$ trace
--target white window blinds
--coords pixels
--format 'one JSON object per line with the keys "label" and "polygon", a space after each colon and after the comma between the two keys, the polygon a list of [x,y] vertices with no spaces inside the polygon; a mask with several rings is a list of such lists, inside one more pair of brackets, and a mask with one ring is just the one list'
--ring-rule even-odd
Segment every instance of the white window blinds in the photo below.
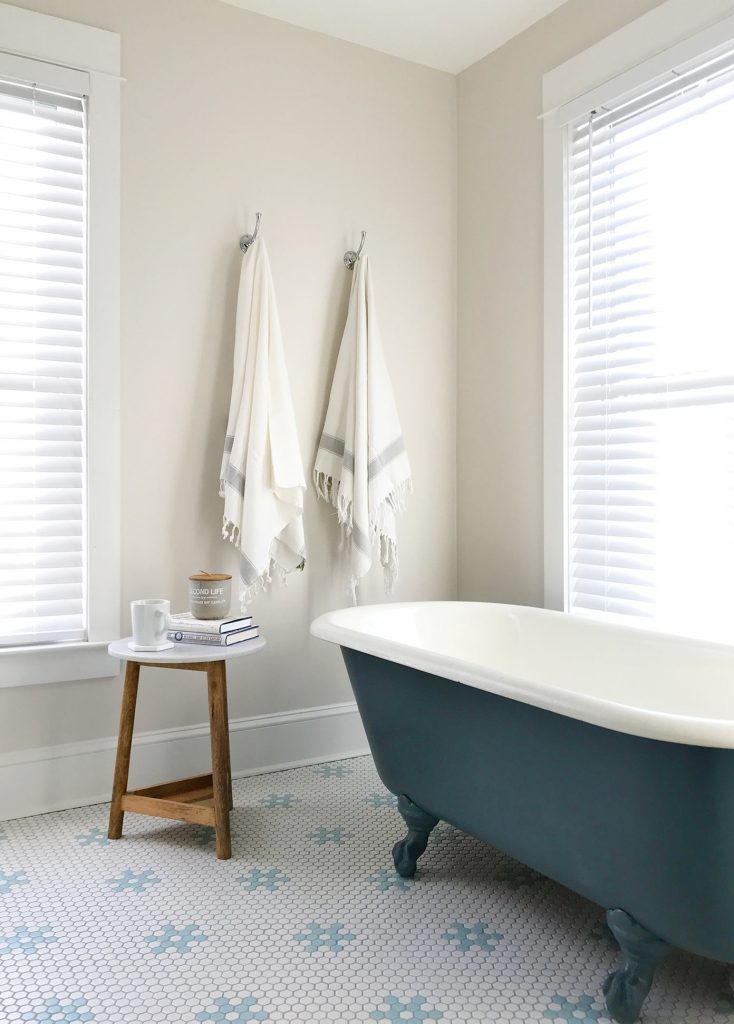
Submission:
{"label": "white window blinds", "polygon": [[676,71],[666,82],[613,108],[598,109],[569,127],[567,207],[568,227],[568,362],[566,594],[569,612],[647,622],[656,628],[732,642],[734,635],[734,53],[691,68]]}
{"label": "white window blinds", "polygon": [[85,561],[85,280],[87,143],[83,97],[56,93],[17,82],[0,80],[0,646],[86,638]]}

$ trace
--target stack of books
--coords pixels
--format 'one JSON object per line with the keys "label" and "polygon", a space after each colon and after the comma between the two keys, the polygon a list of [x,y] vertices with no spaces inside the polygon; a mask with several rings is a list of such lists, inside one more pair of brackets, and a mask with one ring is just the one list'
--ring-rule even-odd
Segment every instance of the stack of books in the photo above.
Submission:
{"label": "stack of books", "polygon": [[188,612],[169,615],[167,639],[175,643],[190,644],[198,644],[208,646],[229,646],[259,637],[259,627],[252,624],[252,616],[239,616],[220,619],[197,619]]}

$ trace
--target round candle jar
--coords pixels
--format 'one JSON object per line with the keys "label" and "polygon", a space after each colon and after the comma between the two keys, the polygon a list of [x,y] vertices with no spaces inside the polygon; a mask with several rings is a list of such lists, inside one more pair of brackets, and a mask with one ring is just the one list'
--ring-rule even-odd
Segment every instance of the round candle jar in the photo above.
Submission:
{"label": "round candle jar", "polygon": [[198,573],[189,577],[189,609],[194,618],[205,619],[223,619],[229,614],[231,601],[231,575],[215,573]]}

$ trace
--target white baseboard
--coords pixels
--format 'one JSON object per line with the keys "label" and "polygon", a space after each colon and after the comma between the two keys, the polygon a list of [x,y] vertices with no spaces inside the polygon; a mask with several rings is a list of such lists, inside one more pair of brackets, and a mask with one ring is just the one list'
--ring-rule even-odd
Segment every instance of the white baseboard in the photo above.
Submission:
{"label": "white baseboard", "polygon": [[[352,702],[233,720],[229,724],[233,776],[237,778],[361,755],[369,751],[356,705]],[[108,801],[110,796],[116,744],[115,736],[102,739],[26,750],[0,755],[0,821]],[[137,734],[134,739],[130,778],[130,789],[206,772],[210,763],[209,724]]]}

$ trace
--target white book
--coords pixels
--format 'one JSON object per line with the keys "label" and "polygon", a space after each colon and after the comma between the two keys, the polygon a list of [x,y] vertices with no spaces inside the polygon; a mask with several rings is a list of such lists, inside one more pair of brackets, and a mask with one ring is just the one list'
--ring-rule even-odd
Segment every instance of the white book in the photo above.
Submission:
{"label": "white book", "polygon": [[182,613],[170,614],[168,618],[168,629],[174,631],[204,633],[218,635],[227,633],[246,628],[252,624],[252,616],[248,615],[233,616],[221,619],[197,619],[190,612]]}
{"label": "white book", "polygon": [[259,627],[255,625],[225,634],[220,634],[185,631],[169,629],[167,635],[168,640],[177,643],[211,646],[229,646],[259,637]]}

